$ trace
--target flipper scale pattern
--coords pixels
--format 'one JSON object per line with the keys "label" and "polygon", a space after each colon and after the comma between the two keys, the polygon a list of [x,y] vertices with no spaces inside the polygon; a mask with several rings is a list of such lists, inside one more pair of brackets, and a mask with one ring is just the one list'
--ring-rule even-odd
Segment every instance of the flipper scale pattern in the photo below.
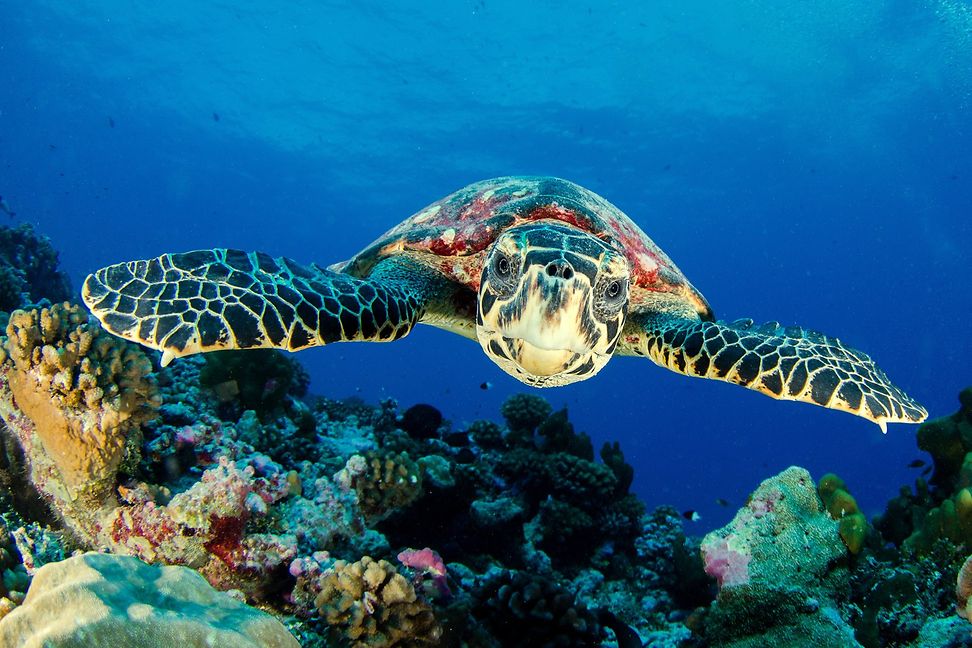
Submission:
{"label": "flipper scale pattern", "polygon": [[757,326],[749,319],[723,322],[658,318],[647,322],[640,350],[659,365],[686,375],[720,380],[744,386],[778,399],[801,401],[862,416],[886,429],[886,422],[918,423],[927,418],[927,411],[893,383],[868,355],[844,345],[837,339],[816,331],[770,322]]}
{"label": "flipper scale pattern", "polygon": [[90,310],[111,333],[163,352],[163,366],[176,357],[222,349],[277,348],[292,351],[339,341],[391,341],[404,336],[421,316],[420,303],[407,290],[345,275],[313,266],[303,266],[285,258],[273,258],[266,254],[228,249],[211,249],[178,254],[165,254],[149,260],[127,262],[105,267],[87,277],[81,295]]}

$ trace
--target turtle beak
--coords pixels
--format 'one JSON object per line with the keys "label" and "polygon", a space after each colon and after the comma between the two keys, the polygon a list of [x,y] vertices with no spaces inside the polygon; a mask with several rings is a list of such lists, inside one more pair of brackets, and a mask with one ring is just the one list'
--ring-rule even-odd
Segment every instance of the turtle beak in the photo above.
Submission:
{"label": "turtle beak", "polygon": [[513,346],[518,363],[523,369],[533,375],[540,376],[550,376],[561,372],[570,364],[571,358],[578,355],[572,351],[564,349],[548,349],[537,346],[523,339],[513,340]]}

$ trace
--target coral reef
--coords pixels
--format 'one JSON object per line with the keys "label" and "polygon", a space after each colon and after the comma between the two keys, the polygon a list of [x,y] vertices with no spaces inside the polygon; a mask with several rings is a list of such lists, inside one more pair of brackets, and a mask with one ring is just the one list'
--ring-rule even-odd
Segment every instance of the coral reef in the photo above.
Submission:
{"label": "coral reef", "polygon": [[838,532],[838,524],[824,509],[810,474],[802,468],[792,467],[761,484],[729,525],[705,536],[701,548],[705,571],[718,580],[719,593],[706,618],[706,631],[712,639],[726,645],[762,645],[759,640],[774,645],[819,645],[834,646],[853,645],[853,630],[837,613],[831,592],[847,579],[846,570],[835,569],[836,562],[848,552]]}
{"label": "coral reef", "polygon": [[[871,526],[842,479],[827,473],[816,485],[808,472],[795,466],[762,483],[728,525],[701,538],[687,537],[680,512],[665,505],[650,511],[630,490],[635,474],[619,443],[605,443],[597,456],[591,438],[537,394],[514,394],[500,407],[501,420],[455,425],[428,403],[401,411],[391,398],[375,405],[308,395],[307,376],[294,356],[274,351],[227,352],[184,358],[162,369],[137,348],[105,334],[75,306],[60,304],[12,313],[0,358],[0,618],[0,631],[50,612],[48,574],[73,563],[64,557],[88,548],[116,555],[79,559],[118,561],[73,568],[65,583],[81,604],[106,610],[97,621],[65,604],[63,612],[83,621],[50,623],[69,645],[80,631],[99,637],[117,631],[119,609],[135,610],[149,646],[170,622],[189,633],[209,632],[226,603],[242,599],[280,617],[289,632],[281,645],[328,646],[644,646],[972,646],[968,620],[972,580],[972,389],[961,392],[959,412],[919,428],[918,444],[933,454],[935,474],[903,489]],[[170,578],[213,609],[171,599],[164,576],[144,577],[146,570],[183,574]],[[233,622],[219,643],[262,641],[239,633],[248,622]],[[106,579],[120,583],[110,601],[102,595]],[[193,571],[166,572],[161,565],[180,565]]]}
{"label": "coral reef", "polygon": [[600,646],[605,633],[595,614],[585,606],[577,602],[574,594],[549,579],[519,571],[515,572],[503,571],[487,579],[475,593],[478,603],[474,611],[503,646],[534,646],[541,648],[560,646],[592,647]]}
{"label": "coral reef", "polygon": [[159,404],[151,363],[138,347],[103,332],[80,307],[64,303],[47,308],[12,312],[0,354],[0,377],[9,387],[11,397],[0,402],[8,422],[22,413],[30,420],[12,424],[28,457],[35,484],[64,507],[83,509],[102,506],[110,495],[118,469],[124,463],[130,466],[137,461],[140,442],[140,424],[152,417]]}
{"label": "coral reef", "polygon": [[184,567],[150,566],[134,558],[90,553],[46,565],[37,571],[23,604],[0,620],[0,644],[7,646],[22,645],[106,647],[129,646],[155,647],[221,645],[258,648],[297,648],[299,644],[276,619],[213,589],[198,573]]}
{"label": "coral reef", "polygon": [[422,474],[417,463],[409,459],[408,453],[387,453],[369,452],[364,455],[353,455],[337,477],[342,484],[356,491],[358,498],[358,504],[367,521],[372,522],[380,521],[397,509],[404,507],[413,502],[422,491]]}
{"label": "coral reef", "polygon": [[355,648],[383,648],[405,644],[412,646],[435,645],[441,633],[430,605],[418,598],[414,588],[389,562],[365,556],[356,562],[337,561],[323,576],[315,605],[330,628]]}
{"label": "coral reef", "polygon": [[8,312],[27,307],[43,299],[56,303],[70,299],[72,294],[70,281],[65,273],[57,269],[59,264],[58,254],[47,237],[38,235],[30,224],[25,223],[16,227],[0,226],[0,311]]}
{"label": "coral reef", "polygon": [[831,472],[822,477],[819,481],[817,490],[826,510],[838,523],[838,532],[851,554],[858,554],[862,550],[867,534],[868,526],[867,519],[859,509],[856,500],[848,491],[845,482]]}

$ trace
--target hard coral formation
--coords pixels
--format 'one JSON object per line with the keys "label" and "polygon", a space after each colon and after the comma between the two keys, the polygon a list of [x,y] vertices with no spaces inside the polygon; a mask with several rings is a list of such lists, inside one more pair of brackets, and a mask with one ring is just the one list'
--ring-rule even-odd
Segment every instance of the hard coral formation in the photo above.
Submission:
{"label": "hard coral formation", "polygon": [[13,425],[29,458],[34,483],[56,500],[65,504],[78,502],[80,506],[100,506],[112,491],[119,466],[125,461],[130,467],[136,462],[140,439],[140,424],[152,417],[160,403],[150,361],[138,347],[106,333],[78,306],[65,303],[46,308],[12,312],[0,358],[0,369],[12,395],[12,400],[0,403],[8,420],[16,415],[14,408],[27,416],[33,424],[28,426]]}
{"label": "hard coral formation", "polygon": [[335,634],[353,648],[383,648],[393,646],[407,646],[436,645],[441,632],[430,605],[419,598],[413,586],[387,561],[364,556],[357,562],[338,561],[322,578],[320,592],[315,601],[318,611]]}
{"label": "hard coral formation", "polygon": [[221,403],[231,403],[237,407],[236,416],[247,410],[255,411],[261,420],[267,420],[277,409],[286,405],[288,396],[298,398],[306,395],[310,379],[298,361],[275,349],[252,349],[244,351],[224,351],[205,354],[199,377],[200,385],[212,390]]}
{"label": "hard coral formation", "polygon": [[369,452],[364,455],[355,455],[349,459],[344,469],[338,478],[357,492],[359,506],[367,521],[373,523],[381,520],[397,510],[413,502],[422,493],[422,474],[418,464],[411,459],[407,453],[389,453]]}
{"label": "hard coral formation", "polygon": [[0,620],[0,646],[43,646],[51,648],[78,646],[111,648],[129,646],[169,648],[173,646],[232,646],[240,648],[298,648],[298,643],[276,619],[213,589],[198,573],[184,567],[148,565],[134,558],[88,553],[42,567],[35,576],[23,604]]}
{"label": "hard coral formation", "polygon": [[503,646],[526,646],[544,648],[559,646],[584,647],[600,646],[605,633],[595,613],[577,600],[574,594],[550,579],[520,571],[503,571],[487,579],[475,593],[478,602],[475,613]]}
{"label": "hard coral formation", "polygon": [[546,400],[534,394],[522,393],[510,397],[501,405],[501,413],[508,425],[510,432],[519,443],[532,442],[532,436],[537,427],[551,414],[552,408]]}
{"label": "hard coral formation", "polygon": [[921,555],[931,552],[939,542],[945,542],[954,547],[972,547],[972,388],[968,388],[959,393],[960,407],[955,414],[926,422],[918,429],[918,445],[933,456],[934,472],[929,484],[920,479],[916,480],[914,492],[904,486],[899,496],[889,503],[884,513],[876,523],[888,539],[900,544],[908,551]]}
{"label": "hard coral formation", "polygon": [[25,223],[16,227],[0,226],[0,311],[7,312],[26,307],[44,298],[56,303],[70,299],[72,292],[70,282],[66,274],[57,269],[59,263],[58,254],[46,236],[38,235],[30,224]]}
{"label": "hard coral formation", "polygon": [[834,611],[829,592],[842,577],[834,570],[836,562],[848,552],[838,533],[838,523],[827,514],[817,494],[814,481],[805,469],[792,467],[777,476],[763,482],[750,497],[746,507],[740,510],[730,524],[705,536],[701,550],[706,572],[718,580],[720,587],[718,598],[707,616],[707,630],[713,641],[731,642],[766,633],[791,643],[819,641],[826,645],[854,645],[841,642],[852,632]]}
{"label": "hard coral formation", "polygon": [[436,438],[439,432],[439,428],[443,421],[442,413],[433,406],[426,404],[417,404],[405,410],[398,425],[414,439],[423,439]]}

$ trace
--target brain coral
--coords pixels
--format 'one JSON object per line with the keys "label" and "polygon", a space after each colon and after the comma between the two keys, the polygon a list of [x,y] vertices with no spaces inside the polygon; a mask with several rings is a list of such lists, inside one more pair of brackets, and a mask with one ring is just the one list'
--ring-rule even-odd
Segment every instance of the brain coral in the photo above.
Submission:
{"label": "brain coral", "polygon": [[396,570],[395,566],[384,560],[376,561],[365,555],[361,560],[351,563],[339,560],[322,578],[320,592],[315,603],[327,624],[342,635],[353,648],[381,648],[393,646],[407,646],[436,645],[441,633],[429,604],[419,599],[413,586]]}
{"label": "brain coral", "polygon": [[176,566],[150,566],[135,558],[89,553],[46,565],[38,570],[23,604],[0,620],[0,646],[42,646],[46,648],[138,646],[142,648],[168,648],[174,646],[232,646],[236,648],[298,648],[299,644],[280,622],[264,612],[249,607],[214,589],[198,574],[188,568]]}
{"label": "brain coral", "polygon": [[127,453],[138,453],[140,424],[152,416],[160,403],[150,361],[138,347],[105,333],[80,307],[65,302],[48,308],[12,312],[6,331],[7,337],[0,355],[0,364],[5,365],[8,383],[17,407],[32,421],[39,444],[21,434],[21,442],[30,457],[35,483],[41,479],[52,463],[60,478],[38,485],[58,499],[69,502],[81,499],[96,503],[106,498],[112,487],[118,467]]}

